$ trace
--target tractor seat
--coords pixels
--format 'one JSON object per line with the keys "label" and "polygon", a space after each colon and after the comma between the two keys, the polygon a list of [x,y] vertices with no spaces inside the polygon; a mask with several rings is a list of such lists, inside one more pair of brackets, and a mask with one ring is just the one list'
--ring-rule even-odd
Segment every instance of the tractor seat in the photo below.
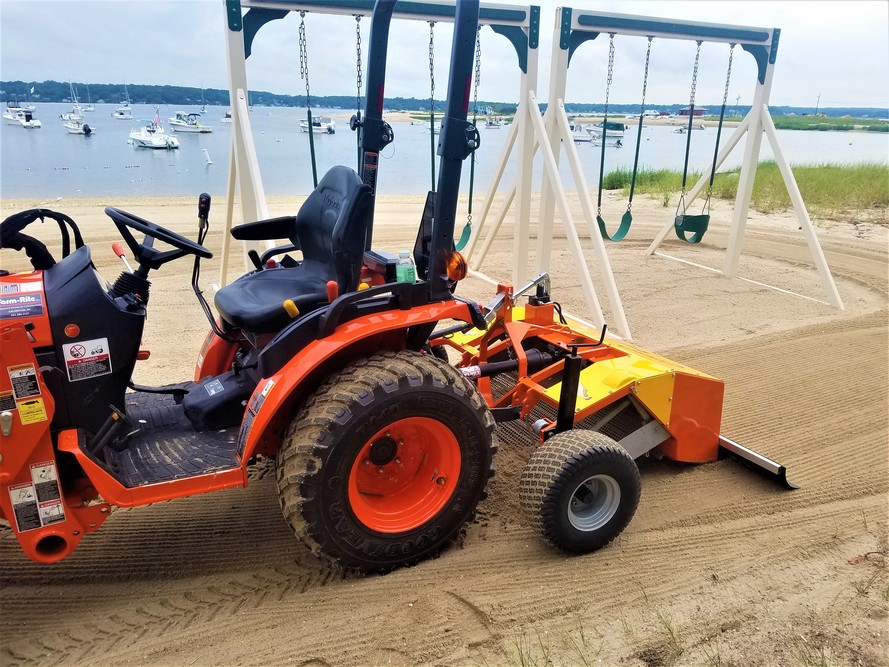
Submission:
{"label": "tractor seat", "polygon": [[[292,320],[283,307],[284,300],[292,300],[302,314],[328,304],[326,284],[335,280],[340,294],[356,290],[360,277],[367,230],[372,213],[370,187],[362,182],[354,170],[344,166],[337,166],[328,171],[301,207],[296,217],[249,223],[232,229],[232,237],[241,240],[276,239],[285,236],[302,251],[303,259],[297,267],[280,267],[256,271],[240,278],[219,290],[215,297],[215,305],[222,319],[232,326],[256,333],[272,333],[280,330]],[[268,236],[261,235],[264,226],[270,231]],[[283,220],[289,228],[280,233]]]}

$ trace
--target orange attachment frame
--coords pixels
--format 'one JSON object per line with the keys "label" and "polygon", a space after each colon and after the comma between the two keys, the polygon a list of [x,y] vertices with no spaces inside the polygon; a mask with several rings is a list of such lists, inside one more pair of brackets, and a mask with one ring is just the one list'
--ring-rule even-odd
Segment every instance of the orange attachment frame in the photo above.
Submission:
{"label": "orange attachment frame", "polygon": [[[447,346],[461,353],[460,368],[479,366],[507,357],[515,361],[517,376],[514,386],[501,396],[495,397],[490,378],[478,372],[477,386],[491,408],[520,407],[519,414],[524,419],[540,401],[557,410],[561,399],[561,383],[550,380],[565,368],[561,357],[534,373],[529,373],[526,345],[538,348],[542,345],[557,357],[560,349],[566,354],[572,345],[580,344],[575,353],[587,362],[581,373],[574,409],[574,424],[629,396],[664,426],[670,437],[658,447],[661,453],[674,460],[693,463],[714,461],[718,454],[724,386],[721,381],[671,361],[626,344],[600,341],[600,334],[576,322],[566,325],[555,321],[556,313],[552,303],[512,307],[512,286],[500,285],[497,292],[505,298],[495,318],[485,331],[474,330],[466,334],[436,339],[430,344]],[[541,442],[556,425],[553,419],[540,430]]]}

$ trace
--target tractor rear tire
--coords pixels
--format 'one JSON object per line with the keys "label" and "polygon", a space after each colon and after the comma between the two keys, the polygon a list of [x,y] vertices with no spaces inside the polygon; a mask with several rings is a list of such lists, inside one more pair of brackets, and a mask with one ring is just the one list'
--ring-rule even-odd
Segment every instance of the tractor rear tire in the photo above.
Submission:
{"label": "tractor rear tire", "polygon": [[635,513],[641,494],[641,479],[635,461],[617,442],[598,432],[572,430],[557,434],[549,439],[533,453],[520,478],[520,498],[523,508],[540,534],[553,546],[568,553],[588,553],[604,547],[619,535],[629,523]]}
{"label": "tractor rear tire", "polygon": [[474,514],[493,472],[492,458],[496,448],[493,418],[478,390],[455,369],[427,354],[406,351],[383,353],[358,361],[333,376],[308,399],[291,424],[277,457],[277,484],[283,515],[300,540],[316,554],[346,572],[383,572],[430,557],[458,538]]}

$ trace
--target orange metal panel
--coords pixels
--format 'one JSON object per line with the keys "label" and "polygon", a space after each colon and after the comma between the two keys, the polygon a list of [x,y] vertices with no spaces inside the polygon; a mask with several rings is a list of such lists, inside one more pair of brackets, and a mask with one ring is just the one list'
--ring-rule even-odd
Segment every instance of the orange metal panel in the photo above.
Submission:
{"label": "orange metal panel", "polygon": [[194,381],[198,382],[205,377],[218,375],[231,369],[231,365],[238,349],[238,345],[221,339],[211,330],[208,334],[199,353],[195,370]]}
{"label": "orange metal panel", "polygon": [[[293,393],[314,370],[322,366],[330,359],[367,340],[380,340],[380,336],[396,334],[412,326],[450,319],[471,322],[469,307],[460,301],[452,300],[440,303],[425,305],[402,311],[394,310],[373,314],[344,323],[330,336],[310,343],[273,377],[261,379],[248,404],[260,406],[247,425],[242,425],[241,439],[245,441],[242,460],[248,460],[257,452],[275,451],[279,444],[280,434],[285,424],[293,415]],[[387,345],[394,345],[396,338],[383,339]],[[376,349],[391,349],[387,346],[378,345]]]}
{"label": "orange metal panel", "polygon": [[724,382],[705,376],[697,376],[684,373],[676,373],[670,420],[666,425],[673,438],[660,446],[660,451],[666,456],[677,461],[695,463],[715,461],[718,454],[724,387]]}

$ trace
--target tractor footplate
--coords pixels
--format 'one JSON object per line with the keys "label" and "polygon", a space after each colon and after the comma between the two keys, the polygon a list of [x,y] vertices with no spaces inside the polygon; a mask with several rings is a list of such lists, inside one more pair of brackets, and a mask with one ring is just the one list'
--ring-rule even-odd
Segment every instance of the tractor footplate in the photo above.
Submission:
{"label": "tractor footplate", "polygon": [[719,459],[728,457],[736,460],[787,489],[794,490],[800,487],[787,479],[787,470],[784,466],[721,435],[719,435]]}
{"label": "tractor footplate", "polygon": [[237,452],[238,426],[218,431],[197,432],[186,417],[182,405],[176,405],[172,395],[135,392],[126,394],[126,411],[129,419],[140,431],[131,437],[125,450],[118,452],[107,450],[107,463],[112,473],[128,488],[192,477],[238,468]]}

